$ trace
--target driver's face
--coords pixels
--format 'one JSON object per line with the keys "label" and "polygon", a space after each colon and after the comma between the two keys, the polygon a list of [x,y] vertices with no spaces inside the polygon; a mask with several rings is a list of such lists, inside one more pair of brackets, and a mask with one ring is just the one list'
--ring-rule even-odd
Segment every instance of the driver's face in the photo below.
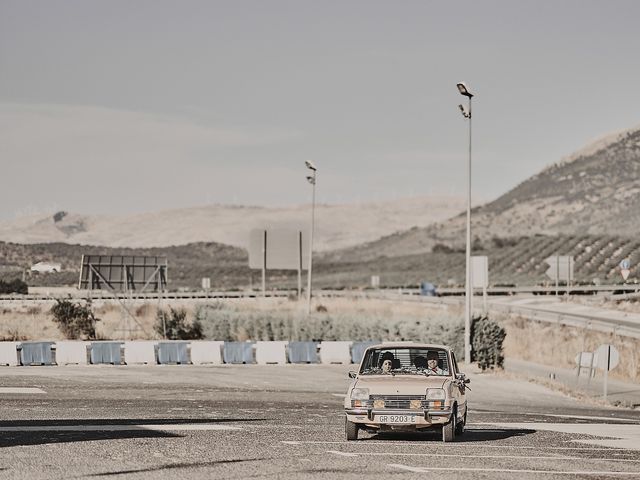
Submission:
{"label": "driver's face", "polygon": [[384,360],[382,364],[382,370],[385,372],[387,372],[391,370],[392,363],[391,360],[387,359],[388,360]]}
{"label": "driver's face", "polygon": [[434,358],[429,358],[427,361],[428,366],[430,369],[434,369],[437,368],[438,364],[438,360]]}

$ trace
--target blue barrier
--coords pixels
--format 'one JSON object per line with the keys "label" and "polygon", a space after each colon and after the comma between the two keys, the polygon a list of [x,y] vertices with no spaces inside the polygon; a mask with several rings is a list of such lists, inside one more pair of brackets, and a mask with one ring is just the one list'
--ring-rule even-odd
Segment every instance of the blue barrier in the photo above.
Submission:
{"label": "blue barrier", "polygon": [[122,363],[121,350],[122,342],[113,342],[106,341],[102,342],[92,342],[90,348],[91,349],[90,358],[91,364],[110,364],[119,365]]}
{"label": "blue barrier", "polygon": [[353,342],[351,349],[351,362],[355,364],[360,364],[365,351],[369,346],[375,345],[381,343],[378,341],[362,341],[360,342]]}
{"label": "blue barrier", "polygon": [[249,342],[224,342],[223,357],[225,363],[232,364],[249,364],[254,363],[253,352],[253,343]]}
{"label": "blue barrier", "polygon": [[297,341],[288,343],[288,357],[290,363],[319,363],[319,359],[317,353],[317,343],[308,341],[300,342],[302,341]]}
{"label": "blue barrier", "polygon": [[187,353],[188,342],[184,341],[174,341],[170,342],[158,342],[158,363],[163,364],[185,364],[189,363],[188,352]]}
{"label": "blue barrier", "polygon": [[52,352],[51,348],[54,342],[22,342],[21,345],[20,360],[22,365],[53,365],[53,360]]}

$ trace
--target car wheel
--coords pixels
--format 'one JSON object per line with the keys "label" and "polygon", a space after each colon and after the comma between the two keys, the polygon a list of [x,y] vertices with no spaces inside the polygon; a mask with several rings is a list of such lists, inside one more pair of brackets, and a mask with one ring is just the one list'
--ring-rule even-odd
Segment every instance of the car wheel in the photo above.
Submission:
{"label": "car wheel", "polygon": [[462,421],[457,423],[455,433],[456,437],[461,435],[465,432],[467,419],[467,413],[465,410],[465,414],[464,417]]}
{"label": "car wheel", "polygon": [[345,428],[346,435],[346,439],[350,441],[357,440],[358,438],[358,434],[359,428],[357,424],[346,419]]}
{"label": "car wheel", "polygon": [[447,424],[443,425],[442,430],[442,438],[443,442],[453,442],[455,438],[456,429],[456,413],[454,412],[451,417],[451,420]]}

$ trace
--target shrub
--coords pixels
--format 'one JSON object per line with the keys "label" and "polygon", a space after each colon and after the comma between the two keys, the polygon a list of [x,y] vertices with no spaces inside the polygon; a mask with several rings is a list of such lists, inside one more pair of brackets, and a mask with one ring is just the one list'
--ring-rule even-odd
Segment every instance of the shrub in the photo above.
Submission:
{"label": "shrub", "polygon": [[24,294],[28,294],[28,288],[27,284],[23,281],[19,279],[15,279],[7,282],[0,280],[0,294],[9,294],[13,293]]}
{"label": "shrub", "polygon": [[487,316],[483,317],[474,317],[471,330],[472,346],[472,360],[478,363],[479,368],[484,371],[489,368],[503,368],[504,362],[504,356],[503,343],[506,336],[506,332],[500,325],[492,321]]}
{"label": "shrub", "polygon": [[92,308],[91,301],[87,300],[84,304],[77,302],[73,302],[69,299],[56,299],[56,304],[50,309],[53,316],[53,321],[58,324],[60,330],[67,339],[95,339],[96,335],[95,328],[95,323],[100,320],[95,317]]}
{"label": "shrub", "polygon": [[185,309],[175,309],[169,306],[169,311],[162,310],[158,310],[154,327],[155,332],[164,338],[172,340],[195,340],[204,338],[202,325],[196,317],[191,323],[187,322],[187,314]]}

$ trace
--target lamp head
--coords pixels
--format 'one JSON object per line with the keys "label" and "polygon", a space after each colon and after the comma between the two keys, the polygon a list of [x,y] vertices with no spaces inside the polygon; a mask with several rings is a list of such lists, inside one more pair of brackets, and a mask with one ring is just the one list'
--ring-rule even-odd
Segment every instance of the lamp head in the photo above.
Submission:
{"label": "lamp head", "polygon": [[469,98],[473,97],[473,94],[469,91],[464,82],[461,82],[456,84],[460,94],[468,97]]}
{"label": "lamp head", "polygon": [[306,178],[309,183],[313,185],[315,185],[316,181],[314,176],[307,176]]}
{"label": "lamp head", "polygon": [[315,165],[310,160],[306,160],[305,163],[306,167],[311,170],[316,171],[317,169]]}

